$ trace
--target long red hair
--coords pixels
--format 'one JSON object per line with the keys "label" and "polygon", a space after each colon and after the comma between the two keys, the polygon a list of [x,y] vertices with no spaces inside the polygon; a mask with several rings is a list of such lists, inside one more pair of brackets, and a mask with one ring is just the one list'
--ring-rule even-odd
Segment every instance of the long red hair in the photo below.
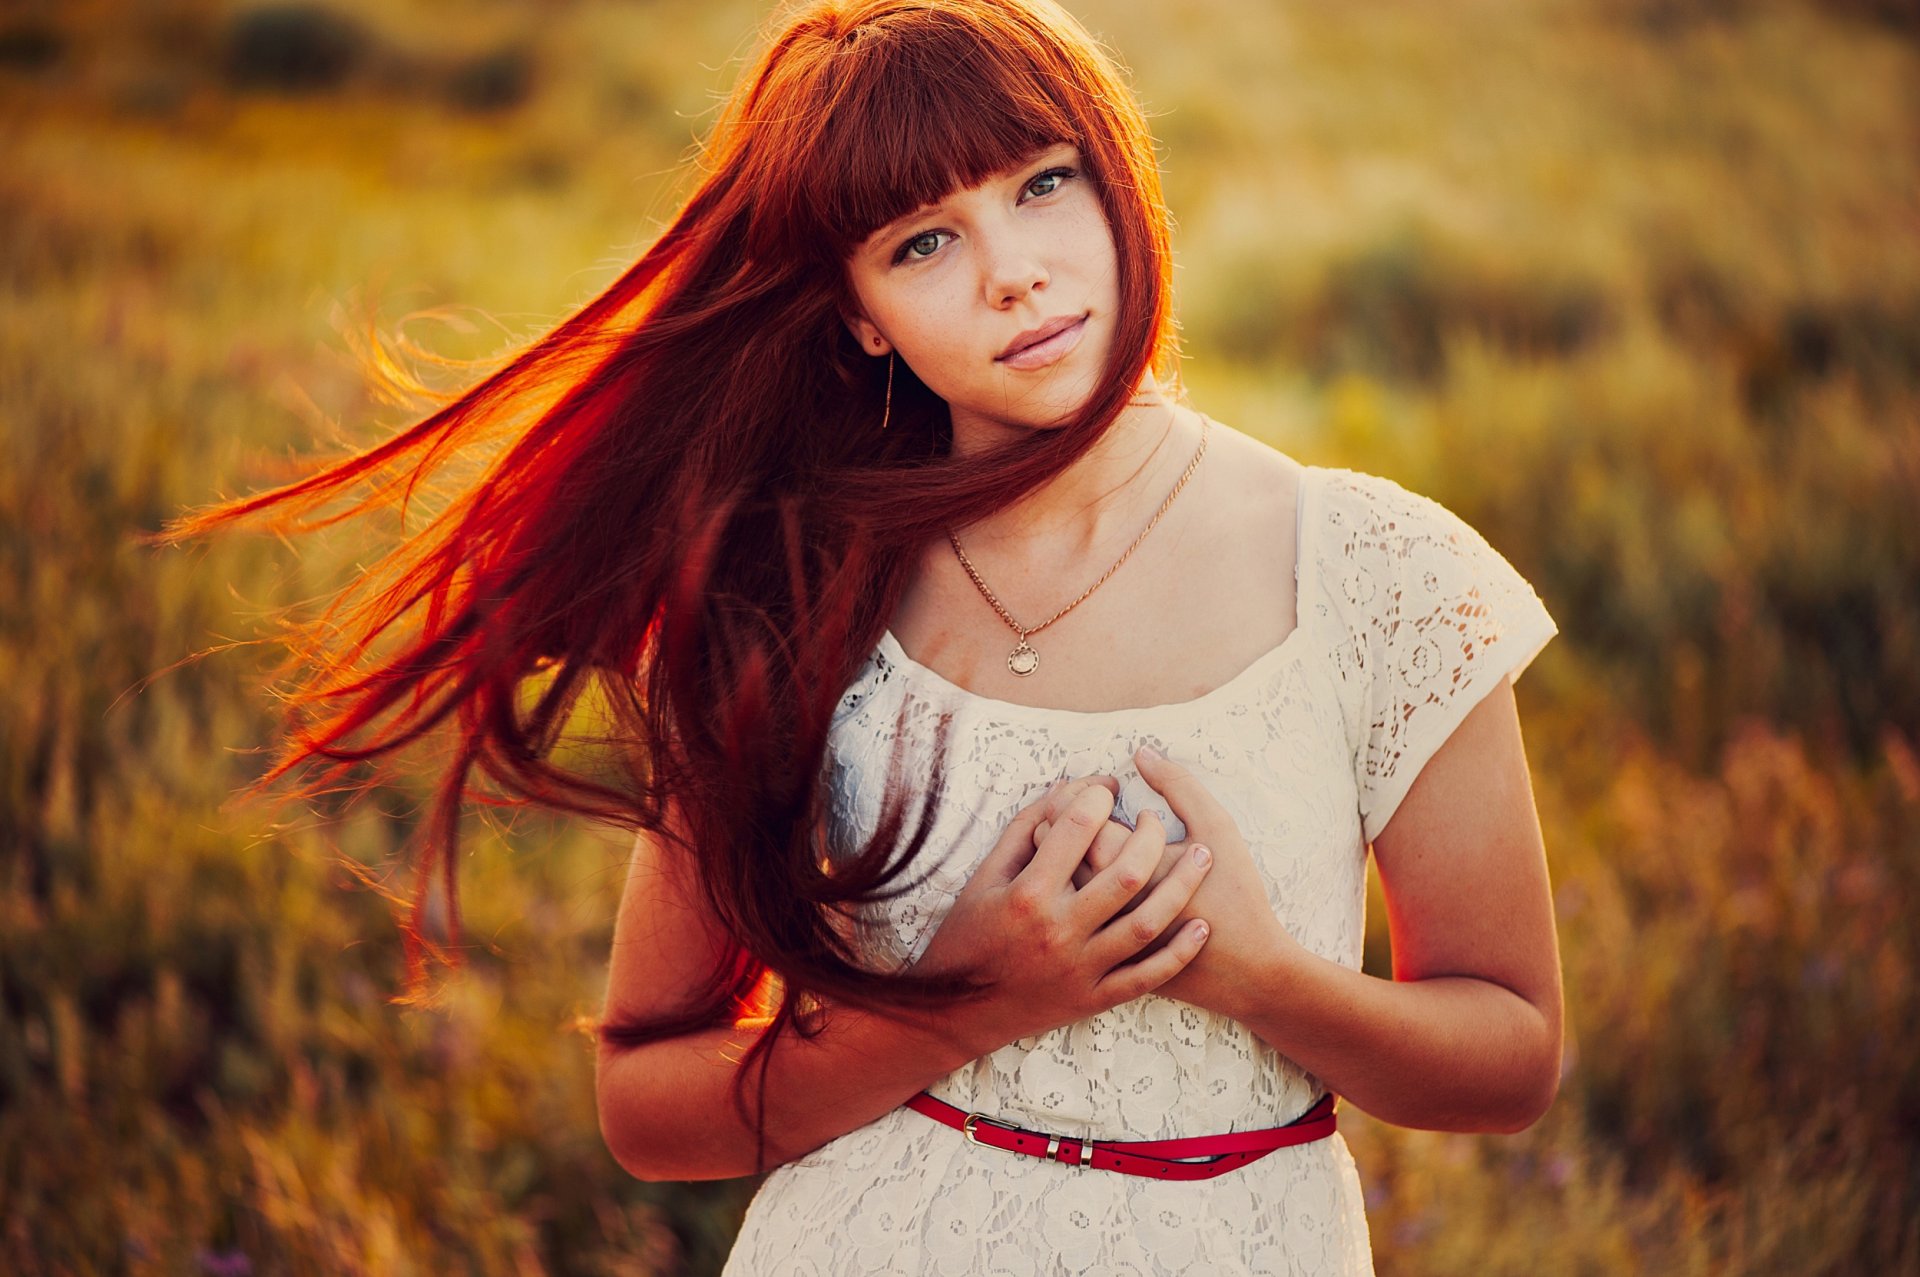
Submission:
{"label": "long red hair", "polygon": [[[826,848],[821,785],[831,712],[893,613],[919,546],[1036,490],[1090,447],[1121,411],[1149,366],[1170,383],[1175,375],[1168,220],[1147,125],[1113,64],[1081,26],[1049,0],[821,0],[789,14],[729,99],[701,153],[697,187],[654,245],[600,295],[442,407],[381,444],[325,463],[297,482],[181,517],[166,532],[175,542],[247,521],[296,532],[439,493],[428,521],[337,596],[319,618],[289,628],[290,717],[267,785],[300,768],[312,792],[433,733],[452,742],[417,859],[421,877],[406,927],[411,978],[431,955],[425,908],[436,890],[456,926],[455,844],[467,800],[539,805],[657,834],[684,849],[733,947],[692,1012],[667,1022],[603,1024],[605,1040],[633,1045],[727,1020],[773,975],[783,992],[750,1064],[819,997],[862,1005],[925,1005],[979,988],[966,972],[942,979],[867,970],[834,924],[851,907],[897,888],[925,832],[900,783],[875,834],[861,849]],[[1116,242],[1120,304],[1109,367],[1073,422],[980,458],[952,458],[946,404],[897,366],[888,429],[881,431],[886,364],[861,353],[841,316],[852,308],[845,259],[875,228],[1065,140],[1078,144]],[[553,749],[589,691],[607,743],[597,770],[560,765]],[[938,799],[937,773],[918,810]]]}

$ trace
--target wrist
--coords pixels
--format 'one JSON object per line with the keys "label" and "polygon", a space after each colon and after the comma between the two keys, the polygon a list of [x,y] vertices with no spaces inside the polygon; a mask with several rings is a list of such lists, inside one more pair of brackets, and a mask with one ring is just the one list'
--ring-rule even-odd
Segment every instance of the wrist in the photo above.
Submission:
{"label": "wrist", "polygon": [[986,1035],[967,1012],[970,1008],[964,1005],[958,1006],[904,1010],[893,1013],[893,1019],[921,1044],[929,1067],[938,1068],[942,1076],[966,1065],[997,1048],[1001,1043],[984,1044]]}
{"label": "wrist", "polygon": [[1229,1018],[1252,1027],[1282,1011],[1289,995],[1305,973],[1305,965],[1315,957],[1281,928],[1276,928],[1249,954],[1242,969],[1226,982],[1225,1006],[1214,1008]]}

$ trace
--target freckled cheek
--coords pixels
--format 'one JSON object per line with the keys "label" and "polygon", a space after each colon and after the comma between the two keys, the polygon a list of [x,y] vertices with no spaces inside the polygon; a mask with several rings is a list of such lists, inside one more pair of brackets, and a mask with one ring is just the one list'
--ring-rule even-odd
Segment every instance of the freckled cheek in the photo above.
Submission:
{"label": "freckled cheek", "polygon": [[921,295],[900,313],[896,341],[921,381],[942,398],[963,393],[968,383],[978,380],[984,370],[980,350],[989,338],[979,330],[980,315],[950,297],[938,295]]}
{"label": "freckled cheek", "polygon": [[1051,247],[1058,261],[1069,264],[1084,277],[1096,277],[1102,273],[1112,273],[1116,267],[1116,252],[1111,232],[1097,203],[1089,202],[1071,217],[1063,218],[1056,224],[1055,242]]}

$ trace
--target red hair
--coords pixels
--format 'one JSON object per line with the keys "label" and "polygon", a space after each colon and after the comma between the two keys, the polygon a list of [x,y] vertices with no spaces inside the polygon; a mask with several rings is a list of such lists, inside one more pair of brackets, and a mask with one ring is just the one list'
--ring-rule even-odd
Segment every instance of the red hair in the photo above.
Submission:
{"label": "red hair", "polygon": [[[827,857],[820,785],[831,713],[899,601],[917,546],[1036,490],[1089,448],[1122,410],[1148,367],[1173,380],[1169,231],[1151,138],[1128,89],[1097,43],[1052,0],[822,0],[787,16],[730,98],[702,151],[698,187],[654,245],[600,295],[469,389],[388,441],[323,465],[299,481],[175,520],[165,535],[174,542],[247,520],[294,532],[405,503],[418,488],[444,495],[432,517],[286,640],[298,677],[271,783],[298,767],[328,784],[433,732],[454,743],[417,859],[422,879],[407,926],[410,979],[434,953],[421,925],[436,881],[455,919],[455,847],[466,800],[540,805],[655,833],[688,852],[706,898],[734,944],[693,1012],[668,1022],[603,1024],[606,1041],[636,1045],[726,1020],[774,975],[785,992],[747,1061],[759,1059],[814,995],[864,1005],[925,1005],[980,988],[967,973],[939,979],[863,968],[833,923],[843,909],[891,891],[925,836],[923,817],[908,834],[902,784],[866,847]],[[852,306],[844,259],[874,229],[1062,141],[1078,145],[1115,240],[1120,301],[1109,367],[1073,421],[981,458],[951,458],[947,407],[900,365],[883,433],[884,363],[862,354],[841,318]],[[589,689],[622,766],[594,774],[555,763],[554,744]],[[920,813],[939,797],[937,773]]]}

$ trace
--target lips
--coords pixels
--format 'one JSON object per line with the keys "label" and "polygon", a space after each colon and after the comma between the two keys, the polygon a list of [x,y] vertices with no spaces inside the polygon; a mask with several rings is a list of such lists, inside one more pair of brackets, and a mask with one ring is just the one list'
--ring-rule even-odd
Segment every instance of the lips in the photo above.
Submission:
{"label": "lips", "polygon": [[1085,315],[1072,315],[1051,319],[1037,328],[1026,331],[1017,336],[996,358],[1004,360],[1024,349],[1037,344],[1080,322]]}
{"label": "lips", "polygon": [[1076,315],[1058,317],[1019,335],[996,357],[996,361],[1015,368],[1025,369],[1045,366],[1064,356],[1077,344],[1087,318],[1086,312]]}

